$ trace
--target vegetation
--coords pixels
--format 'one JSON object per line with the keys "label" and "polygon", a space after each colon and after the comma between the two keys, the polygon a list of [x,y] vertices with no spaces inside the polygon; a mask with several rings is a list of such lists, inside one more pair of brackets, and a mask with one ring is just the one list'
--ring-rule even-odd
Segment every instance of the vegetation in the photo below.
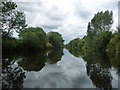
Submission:
{"label": "vegetation", "polygon": [[84,39],[77,38],[73,40],[69,42],[70,43],[66,45],[66,47],[70,52],[71,53],[77,57],[78,57],[82,56],[83,52],[82,48],[84,44]]}
{"label": "vegetation", "polygon": [[[23,72],[23,70],[30,71],[39,71],[44,67],[46,63],[53,64],[57,63],[61,58],[63,54],[63,46],[64,41],[62,37],[62,35],[57,32],[50,32],[46,33],[42,28],[38,27],[27,27],[25,18],[25,14],[22,12],[17,10],[17,6],[16,3],[12,2],[2,2],[4,3],[0,3],[1,9],[1,17],[0,22],[1,26],[0,28],[2,37],[3,63],[2,71],[3,75],[2,76],[3,88],[18,88],[18,87],[22,88],[25,77],[25,72]],[[98,12],[88,24],[87,29],[87,35],[80,39],[81,38],[76,38],[72,40],[67,44],[65,46],[70,52],[72,54],[77,57],[78,57],[82,56],[83,58],[86,62],[87,74],[90,78],[95,86],[101,89],[105,89],[105,90],[113,88],[111,82],[113,78],[112,77],[109,68],[113,67],[117,68],[117,73],[120,74],[120,60],[117,58],[120,58],[120,29],[118,28],[116,32],[112,33],[111,29],[113,22],[113,15],[112,11],[108,11],[102,12]],[[19,60],[17,62],[20,67],[17,66],[13,68],[13,63],[14,65],[15,60]],[[19,38],[14,38],[13,36],[13,32],[18,33]],[[35,51],[34,53],[31,51]],[[36,52],[39,51],[41,52]]]}
{"label": "vegetation", "polygon": [[49,43],[52,45],[52,48],[57,49],[57,48],[61,48],[63,45],[64,40],[62,39],[62,35],[57,32],[50,32],[47,34],[48,42]]}
{"label": "vegetation", "polygon": [[111,46],[107,44],[110,42],[112,42],[115,44],[117,44],[119,46],[117,43],[119,41],[114,42],[113,42],[115,40],[110,41],[112,40],[111,39],[113,35],[110,28],[111,28],[113,22],[112,17],[113,13],[108,11],[108,10],[104,12],[98,12],[98,13],[94,15],[93,20],[92,18],[91,22],[88,23],[87,34],[87,35],[82,38],[84,39],[81,39],[81,43],[79,38],[78,38],[71,41],[67,44],[67,48],[72,51],[76,51],[79,50],[79,51],[83,50],[85,52],[90,51],[101,52],[105,52],[107,47],[109,47]]}
{"label": "vegetation", "polygon": [[19,32],[23,30],[24,27],[25,29],[26,25],[27,27],[24,13],[17,10],[17,6],[16,3],[12,2],[2,2],[1,4],[0,2],[1,10],[1,16],[2,16],[0,20],[1,26],[0,28],[2,32],[1,31],[2,35],[5,35],[10,36],[14,33],[12,32]]}
{"label": "vegetation", "polygon": [[111,34],[110,29],[112,25],[113,22],[112,17],[112,12],[106,11],[104,12],[99,12],[96,14],[95,15],[91,21],[91,22],[88,23],[87,32],[87,36],[85,38],[85,43],[87,47],[86,49],[88,49],[100,51],[104,51],[107,45],[111,38]]}
{"label": "vegetation", "polygon": [[[20,50],[18,51],[24,50],[28,51],[37,50],[56,49],[62,48],[63,46],[63,42],[64,40],[62,38],[61,34],[60,34],[57,32],[49,32],[46,36],[46,34],[43,30],[42,28],[38,27],[27,27],[24,13],[17,10],[17,6],[16,3],[12,2],[4,2],[0,4],[0,5],[2,9],[2,15],[1,13],[2,17],[2,18],[0,22],[1,22],[2,26],[0,29],[1,29],[2,38],[3,42],[2,41],[3,52],[8,50],[12,51],[12,50],[16,51]],[[13,32],[15,32],[19,34],[19,38],[17,39],[13,37]]]}
{"label": "vegetation", "polygon": [[[113,66],[118,69],[118,73],[120,73],[120,69],[119,64],[120,60],[117,58],[120,58],[120,31],[119,27],[117,31],[113,33],[111,30],[112,24],[113,23],[112,16],[112,12],[109,12],[108,10],[104,12],[98,12],[98,13],[94,15],[93,19],[88,24],[87,31],[87,35],[85,36],[81,39],[78,38],[71,41],[66,45],[66,48],[75,56],[83,56],[84,60],[86,60],[92,64],[94,64],[98,63],[98,61],[102,62],[103,63],[99,66],[104,65],[104,62],[109,63]],[[103,57],[105,56],[103,55],[107,55],[105,57],[108,57],[107,59],[99,58],[98,59],[98,55],[99,57]],[[110,58],[110,62],[109,60]],[[110,64],[107,64],[109,65],[110,65]],[[83,55],[80,55],[81,54]]]}
{"label": "vegetation", "polygon": [[19,34],[21,42],[23,46],[23,48],[26,48],[31,50],[34,49],[45,49],[46,44],[47,42],[47,38],[46,34],[43,30],[42,28],[36,27],[37,28],[31,27],[27,27],[29,28],[24,28],[26,29]]}

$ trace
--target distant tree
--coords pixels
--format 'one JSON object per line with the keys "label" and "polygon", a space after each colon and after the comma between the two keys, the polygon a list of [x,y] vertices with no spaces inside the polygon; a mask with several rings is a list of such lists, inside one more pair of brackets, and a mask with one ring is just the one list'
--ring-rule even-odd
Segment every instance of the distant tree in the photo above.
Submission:
{"label": "distant tree", "polygon": [[70,53],[77,57],[83,56],[82,55],[83,53],[82,48],[84,44],[84,39],[76,38],[72,40],[66,45],[67,49],[71,52]]}
{"label": "distant tree", "polygon": [[19,11],[16,9],[17,7],[16,3],[12,2],[1,2],[0,5],[1,9],[0,10],[0,15],[1,19],[0,17],[0,23],[1,27],[0,28],[2,35],[6,35],[11,36],[15,30],[17,33],[18,33],[23,30],[23,27],[24,29],[27,25],[26,24],[25,16],[23,12]]}
{"label": "distant tree", "polygon": [[64,40],[62,39],[62,35],[57,32],[50,32],[47,34],[48,42],[51,43],[54,49],[57,48],[55,49],[60,48],[64,45],[63,44]]}

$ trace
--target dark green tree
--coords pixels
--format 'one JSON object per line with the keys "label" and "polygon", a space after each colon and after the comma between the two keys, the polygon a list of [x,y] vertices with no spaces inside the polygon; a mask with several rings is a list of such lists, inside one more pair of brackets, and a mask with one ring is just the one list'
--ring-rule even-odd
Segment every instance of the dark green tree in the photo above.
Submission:
{"label": "dark green tree", "polygon": [[[88,48],[92,50],[96,48],[94,47],[102,47],[100,48],[104,47],[104,43],[106,47],[106,45],[109,41],[111,36],[109,35],[111,35],[110,30],[111,26],[112,28],[113,20],[113,16],[112,18],[113,15],[112,10],[110,13],[108,10],[104,12],[98,12],[98,13],[94,15],[93,20],[92,18],[91,22],[88,23],[87,32],[87,36],[85,38],[85,42],[86,48]],[[98,44],[99,41],[101,44]],[[108,38],[105,37],[109,36],[108,37]],[[98,38],[100,39],[97,39]],[[97,46],[98,45],[100,46]]]}
{"label": "dark green tree", "polygon": [[24,13],[17,10],[17,6],[16,3],[12,2],[1,2],[0,4],[1,8],[0,11],[1,9],[0,14],[0,18],[1,16],[0,21],[1,27],[0,28],[2,35],[6,35],[11,36],[13,33],[14,32],[16,31],[18,33],[23,30],[24,27],[25,29],[26,25],[27,27]]}
{"label": "dark green tree", "polygon": [[97,34],[102,31],[109,31],[112,26],[113,22],[113,16],[112,18],[113,15],[112,10],[110,13],[108,10],[104,12],[103,11],[99,12],[98,13],[94,15],[93,20],[92,18],[91,22],[88,23],[88,27],[87,34],[89,34],[93,32],[96,34]]}
{"label": "dark green tree", "polygon": [[114,33],[112,38],[108,44],[106,50],[110,59],[112,66],[116,68],[117,70],[117,72],[120,76],[120,58],[119,60],[120,56],[120,37],[119,28],[118,31],[115,33]]}
{"label": "dark green tree", "polygon": [[66,46],[66,47],[70,52],[72,54],[77,57],[79,57],[83,55],[83,51],[82,48],[84,44],[84,39],[76,38],[75,39],[70,41]]}
{"label": "dark green tree", "polygon": [[63,44],[64,40],[62,39],[62,35],[57,32],[50,32],[47,34],[48,42],[51,43],[54,49],[58,49],[63,47]]}
{"label": "dark green tree", "polygon": [[45,49],[46,48],[47,40],[46,34],[43,30],[42,28],[36,27],[29,27],[27,28],[19,34],[20,37],[22,42],[20,43],[22,43],[24,48],[31,49],[31,50],[34,49]]}

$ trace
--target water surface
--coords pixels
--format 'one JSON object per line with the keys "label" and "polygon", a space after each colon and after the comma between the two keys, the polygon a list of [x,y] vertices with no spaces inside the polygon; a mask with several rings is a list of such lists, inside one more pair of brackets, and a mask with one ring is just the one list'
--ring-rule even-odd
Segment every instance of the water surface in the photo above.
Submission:
{"label": "water surface", "polygon": [[96,55],[96,56],[89,54],[87,54],[83,57],[76,57],[69,52],[69,51],[65,49],[63,50],[59,50],[47,52],[48,53],[43,52],[31,54],[15,55],[5,55],[3,58],[3,71],[2,69],[3,75],[2,73],[3,81],[3,87],[11,88],[15,87],[20,88],[100,88],[98,89],[102,88],[106,90],[109,89],[114,88],[118,88],[118,76],[117,69],[113,68],[110,63],[109,59],[107,57]]}

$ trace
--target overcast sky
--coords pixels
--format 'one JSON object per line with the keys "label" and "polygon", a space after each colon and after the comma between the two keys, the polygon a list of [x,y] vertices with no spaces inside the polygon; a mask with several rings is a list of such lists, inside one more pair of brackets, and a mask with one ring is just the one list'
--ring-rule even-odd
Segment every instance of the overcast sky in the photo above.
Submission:
{"label": "overcast sky", "polygon": [[96,13],[102,11],[108,10],[112,10],[113,12],[113,17],[114,23],[112,28],[115,29],[118,25],[118,1],[116,0],[21,0],[21,2],[17,2],[20,0],[12,0],[17,3],[18,7],[19,10],[24,12],[25,13],[28,26],[38,26],[43,28],[45,32],[54,31],[56,31],[60,33],[65,41],[65,43],[67,43],[71,40],[78,37],[83,37],[86,33],[87,29],[87,25]]}

